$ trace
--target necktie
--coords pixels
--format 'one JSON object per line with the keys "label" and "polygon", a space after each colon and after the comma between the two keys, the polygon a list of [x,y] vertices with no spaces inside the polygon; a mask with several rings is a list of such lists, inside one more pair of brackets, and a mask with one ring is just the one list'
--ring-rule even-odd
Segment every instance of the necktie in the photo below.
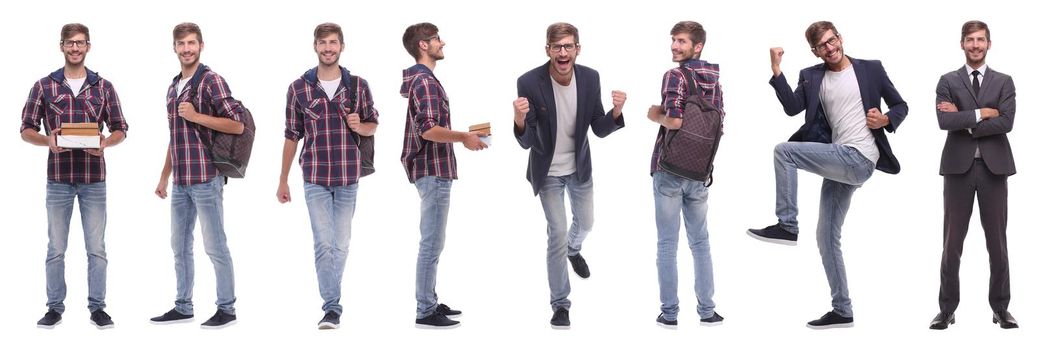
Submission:
{"label": "necktie", "polygon": [[972,87],[976,95],[980,94],[980,84],[979,77],[980,73],[978,70],[974,70],[972,73],[973,76]]}

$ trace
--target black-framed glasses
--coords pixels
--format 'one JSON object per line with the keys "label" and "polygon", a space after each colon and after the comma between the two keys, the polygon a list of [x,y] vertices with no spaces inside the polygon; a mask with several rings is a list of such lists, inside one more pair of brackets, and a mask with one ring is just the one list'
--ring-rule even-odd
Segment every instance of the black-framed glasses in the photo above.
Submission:
{"label": "black-framed glasses", "polygon": [[91,43],[87,40],[65,40],[61,41],[62,46],[66,48],[79,47],[85,47]]}
{"label": "black-framed glasses", "polygon": [[433,35],[423,40],[423,41],[427,41],[440,40],[440,36],[438,35]]}
{"label": "black-framed glasses", "polygon": [[549,50],[554,53],[558,53],[564,50],[569,53],[574,52],[576,48],[580,47],[580,44],[574,43],[568,43],[566,44],[554,44],[546,45]]}
{"label": "black-framed glasses", "polygon": [[840,35],[838,34],[832,37],[824,42],[813,47],[812,46],[812,51],[816,52],[820,52],[824,50],[828,46],[832,47],[836,47],[836,46],[840,39]]}

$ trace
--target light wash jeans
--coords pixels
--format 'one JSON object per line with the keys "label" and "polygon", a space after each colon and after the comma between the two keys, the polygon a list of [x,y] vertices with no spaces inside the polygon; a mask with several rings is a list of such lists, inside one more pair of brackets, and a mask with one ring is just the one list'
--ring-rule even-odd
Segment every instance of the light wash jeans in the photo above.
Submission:
{"label": "light wash jeans", "polygon": [[415,183],[421,202],[420,232],[421,236],[416,267],[416,298],[417,302],[416,315],[417,319],[425,318],[434,312],[438,304],[438,298],[435,290],[438,261],[445,244],[447,219],[450,203],[450,194],[453,180],[431,176],[426,176],[418,179]]}
{"label": "light wash jeans", "polygon": [[172,221],[171,244],[174,254],[177,283],[177,294],[175,304],[175,310],[180,313],[190,315],[194,314],[192,301],[194,277],[193,234],[196,218],[200,224],[205,250],[214,266],[216,276],[217,294],[216,304],[220,310],[231,314],[235,313],[234,275],[232,262],[224,230],[222,195],[224,176],[216,176],[208,182],[194,185],[174,185],[171,193]]}
{"label": "light wash jeans", "polygon": [[346,261],[349,251],[349,244],[351,237],[351,222],[354,214],[358,187],[357,183],[345,186],[338,186],[330,187],[304,182],[304,189],[313,233],[315,260],[319,290],[321,296],[324,301],[322,308],[324,312],[332,311],[342,316],[342,307],[340,303],[342,278]]}
{"label": "light wash jeans", "polygon": [[798,233],[797,222],[797,170],[801,169],[822,176],[824,180],[822,186],[817,231],[817,241],[823,265],[831,291],[832,305],[835,312],[845,317],[853,316],[840,240],[842,226],[849,208],[852,196],[857,188],[870,178],[876,166],[858,151],[851,147],[842,145],[804,142],[787,142],[778,144],[775,148],[776,202],[776,214],[782,227],[793,233]]}
{"label": "light wash jeans", "polygon": [[[577,255],[580,251],[584,240],[592,228],[593,222],[593,183],[592,178],[583,183],[578,182],[575,174],[558,177],[547,175],[539,194],[547,222],[547,267],[550,292],[550,303],[553,311],[559,308],[570,309],[571,303],[568,297],[570,290],[567,256]],[[564,198],[564,190],[570,198],[573,220],[568,229]]]}
{"label": "light wash jeans", "polygon": [[59,313],[63,312],[65,307],[63,302],[67,291],[64,275],[65,265],[64,260],[67,247],[70,223],[75,199],[78,198],[87,257],[88,283],[88,309],[92,312],[105,308],[107,258],[104,239],[106,224],[106,182],[88,183],[61,183],[48,181],[46,188],[46,203],[48,218],[48,236],[49,240],[46,261],[46,281],[47,307]]}
{"label": "light wash jeans", "polygon": [[661,310],[666,320],[676,320],[679,309],[679,300],[677,292],[678,278],[676,255],[679,241],[679,231],[681,222],[680,213],[684,219],[688,244],[693,256],[694,270],[694,289],[697,300],[697,312],[701,319],[708,318],[714,315],[715,305],[713,301],[714,288],[713,269],[706,219],[709,191],[703,182],[685,179],[663,171],[657,171],[653,176],[653,181],[657,234],[657,267],[660,290]]}

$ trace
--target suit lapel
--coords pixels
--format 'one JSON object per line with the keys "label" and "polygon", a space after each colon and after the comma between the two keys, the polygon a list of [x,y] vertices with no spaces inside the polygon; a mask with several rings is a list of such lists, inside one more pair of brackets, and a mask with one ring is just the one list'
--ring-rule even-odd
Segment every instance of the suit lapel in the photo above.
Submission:
{"label": "suit lapel", "polygon": [[991,86],[999,85],[998,82],[999,78],[999,74],[990,67],[988,67],[985,76],[982,80],[982,83],[980,87],[980,91],[976,99],[979,102],[977,106],[982,107],[981,101],[983,101],[982,96],[988,96],[989,91],[991,91]]}
{"label": "suit lapel", "polygon": [[[584,99],[585,94],[588,90],[587,84],[580,83],[579,79],[580,79],[584,76],[579,74],[579,70],[577,65],[575,63],[574,68],[574,76],[571,83],[577,84],[577,98],[575,102],[577,103],[576,114],[576,119],[582,118],[582,116],[587,115],[584,113],[585,105],[583,102],[587,99]],[[575,128],[582,123],[575,123]],[[576,136],[576,129],[575,134]]]}
{"label": "suit lapel", "polygon": [[869,81],[870,76],[869,72],[866,72],[865,66],[859,61],[850,57],[849,60],[855,73],[860,93],[860,98],[862,102],[864,111],[868,111],[873,102],[869,98],[869,94],[870,90],[867,88],[870,86]]}
{"label": "suit lapel", "polygon": [[[971,78],[970,78],[966,67],[962,67],[961,69],[957,70],[957,74],[964,85],[965,88],[973,98],[976,106],[980,106],[978,94],[975,94],[972,85]],[[986,87],[982,86],[982,90]]]}
{"label": "suit lapel", "polygon": [[[808,96],[810,104],[810,106],[814,107],[816,111],[822,111],[821,98],[821,85],[825,67],[820,65],[820,69],[809,70],[809,86],[806,90],[810,95]],[[811,117],[813,118],[820,113],[816,112]]]}

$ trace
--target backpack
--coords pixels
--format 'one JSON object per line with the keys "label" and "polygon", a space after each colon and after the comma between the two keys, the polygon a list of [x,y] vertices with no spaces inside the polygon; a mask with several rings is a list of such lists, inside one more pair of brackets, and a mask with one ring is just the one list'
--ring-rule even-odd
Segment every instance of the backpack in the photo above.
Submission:
{"label": "backpack", "polygon": [[[355,143],[359,151],[361,164],[361,171],[360,176],[363,177],[371,174],[375,172],[374,163],[374,136],[364,136],[351,131],[351,135],[353,135]],[[363,115],[363,111],[360,110],[361,103],[360,98],[360,76],[349,75],[349,80],[346,85],[353,89],[354,105],[351,112]],[[342,120],[346,123],[345,116]],[[346,129],[350,130],[348,125]]]}
{"label": "backpack", "polygon": [[705,182],[708,187],[713,181],[713,162],[718,149],[720,138],[722,134],[722,115],[720,110],[702,96],[700,89],[686,69],[679,68],[690,87],[690,94],[686,97],[682,116],[683,120],[680,128],[675,130],[667,130],[658,164],[661,169],[680,177],[687,179]]}
{"label": "backpack", "polygon": [[[238,135],[224,133],[209,129],[204,130],[202,126],[197,126],[199,133],[209,130],[211,134],[211,142],[204,137],[199,137],[208,151],[212,162],[221,175],[231,178],[244,178],[250,157],[255,135],[255,125],[251,112],[240,101],[235,100],[241,111],[240,120],[244,125],[243,133]],[[189,83],[191,87],[191,101],[194,102],[198,94],[204,72],[196,74]]]}

